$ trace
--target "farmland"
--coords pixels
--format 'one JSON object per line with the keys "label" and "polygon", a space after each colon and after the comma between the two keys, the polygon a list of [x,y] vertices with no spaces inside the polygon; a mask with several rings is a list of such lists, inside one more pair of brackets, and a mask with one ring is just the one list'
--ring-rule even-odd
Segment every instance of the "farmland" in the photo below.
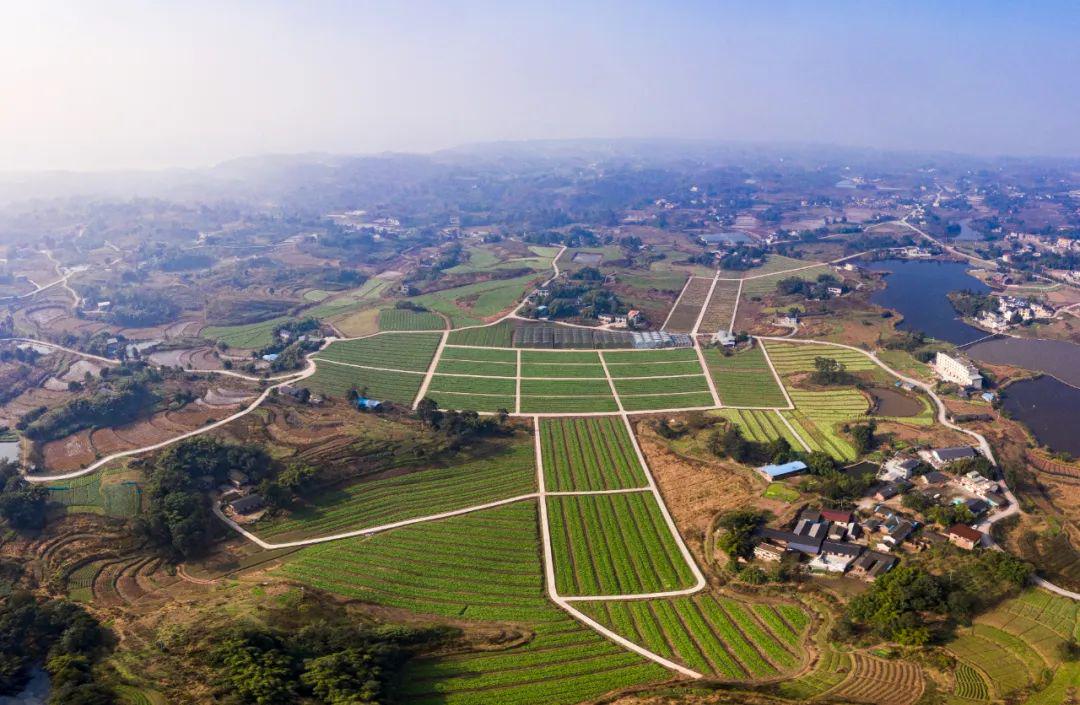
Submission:
{"label": "farmland", "polygon": [[445,328],[445,323],[442,317],[430,312],[419,312],[406,309],[384,309],[379,312],[378,319],[379,329],[383,331],[407,331],[430,330],[441,330]]}
{"label": "farmland", "polygon": [[284,516],[262,521],[257,526],[257,532],[264,537],[276,541],[315,537],[379,525],[527,494],[535,491],[536,474],[532,443],[519,440],[486,449],[483,455],[460,458],[450,466],[419,469],[393,478],[358,482],[325,490],[310,498]]}
{"label": "farmland", "polygon": [[737,424],[740,428],[745,438],[757,442],[765,443],[780,438],[785,438],[794,449],[802,449],[802,445],[797,436],[792,433],[776,411],[768,410],[736,409],[724,409],[719,412],[726,418]]}
{"label": "farmland", "polygon": [[712,277],[691,277],[687,282],[679,299],[669,314],[668,318],[663,327],[665,331],[687,333],[692,330],[705,303],[712,283]]}
{"label": "farmland", "polygon": [[795,267],[808,267],[795,272],[768,274],[764,276],[755,276],[744,281],[742,295],[744,299],[764,296],[775,292],[777,283],[784,279],[791,278],[797,278],[805,280],[814,280],[821,274],[830,272],[829,265],[821,264],[808,266],[806,262],[799,262]]}
{"label": "farmland", "polygon": [[648,493],[548,497],[548,502],[558,591],[564,595],[598,595],[629,594],[690,588],[694,581],[690,567],[680,552],[652,494]]}
{"label": "farmland", "polygon": [[200,332],[200,337],[223,342],[232,348],[247,349],[256,349],[264,347],[273,342],[273,331],[276,326],[284,324],[291,320],[287,315],[255,323],[230,326],[206,326]]}
{"label": "farmland", "polygon": [[807,414],[799,410],[780,412],[812,450],[825,452],[834,457],[843,460],[854,460],[856,456],[855,450],[846,439],[840,437],[837,430],[831,422],[817,422]]}
{"label": "farmland", "polygon": [[896,660],[887,660],[857,652],[851,655],[852,667],[847,678],[834,688],[828,692],[829,696],[841,701],[847,701],[886,705],[910,705],[918,700],[925,686],[923,675],[918,665],[910,661]]}
{"label": "farmland", "polygon": [[527,288],[539,279],[536,274],[529,274],[510,279],[494,279],[427,294],[411,298],[411,302],[447,316],[455,327],[480,324],[489,319],[514,307],[521,299]]}
{"label": "farmland", "polygon": [[426,334],[386,333],[354,340],[335,341],[315,355],[315,359],[369,367],[422,372],[428,368],[439,343],[440,336],[436,334]]}
{"label": "farmland", "polygon": [[614,417],[593,417],[577,419],[540,419],[540,429],[546,486],[549,491],[570,491],[619,489],[646,486],[647,480],[634,452],[625,423]]}
{"label": "farmland", "polygon": [[787,622],[786,617],[773,606],[761,604],[750,606],[744,603],[704,593],[696,596],[671,599],[577,603],[580,608],[605,626],[654,652],[694,670],[728,680],[740,680],[770,678],[796,668],[801,660],[803,629]]}
{"label": "farmland", "polygon": [[492,325],[454,330],[449,334],[448,343],[454,345],[463,345],[487,347],[501,347],[508,348],[513,346],[513,336],[514,324],[510,322],[501,322]]}
{"label": "farmland", "polygon": [[61,505],[66,513],[89,513],[124,518],[132,518],[140,513],[142,505],[142,485],[137,481],[139,474],[135,471],[128,471],[121,465],[114,465],[101,472],[47,484],[49,502]]}
{"label": "farmland", "polygon": [[879,369],[869,357],[857,351],[835,346],[810,344],[784,343],[769,341],[767,345],[767,351],[778,373],[782,375],[801,372],[811,372],[815,370],[814,362],[817,357],[833,359],[844,365],[848,371],[875,371]]}
{"label": "farmland", "polygon": [[665,679],[669,672],[615,645],[551,605],[544,595],[535,502],[525,502],[430,524],[415,525],[365,539],[348,540],[306,548],[290,557],[281,570],[282,575],[344,596],[429,614],[464,619],[493,620],[527,624],[535,636],[523,644],[493,651],[438,657],[412,663],[402,681],[408,702],[454,705],[476,705],[493,702],[571,705],[629,685]]}
{"label": "farmland", "polygon": [[724,355],[722,351],[716,348],[705,349],[703,353],[721,401],[726,406],[787,408],[788,403],[771,369],[760,346],[755,346],[749,349],[730,355]]}
{"label": "farmland", "polygon": [[402,372],[366,369],[324,362],[319,364],[315,374],[303,381],[302,385],[320,393],[344,399],[351,389],[366,390],[367,395],[372,398],[391,401],[407,405],[413,402],[423,380],[423,374],[418,372]]}
{"label": "farmland", "polygon": [[735,311],[739,285],[739,281],[718,280],[702,317],[699,332],[705,334],[711,334],[721,330],[731,330],[733,315]]}

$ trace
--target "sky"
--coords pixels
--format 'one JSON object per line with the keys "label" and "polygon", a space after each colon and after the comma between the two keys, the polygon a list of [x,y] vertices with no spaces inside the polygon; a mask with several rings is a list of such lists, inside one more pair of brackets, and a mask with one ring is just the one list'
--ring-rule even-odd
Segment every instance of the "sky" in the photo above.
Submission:
{"label": "sky", "polygon": [[1080,156],[1080,3],[971,1],[637,2],[428,1],[368,2],[248,0],[0,0],[0,170],[96,170],[205,166],[233,158],[271,153],[429,151],[467,143],[500,140],[637,137],[799,142],[981,154]]}

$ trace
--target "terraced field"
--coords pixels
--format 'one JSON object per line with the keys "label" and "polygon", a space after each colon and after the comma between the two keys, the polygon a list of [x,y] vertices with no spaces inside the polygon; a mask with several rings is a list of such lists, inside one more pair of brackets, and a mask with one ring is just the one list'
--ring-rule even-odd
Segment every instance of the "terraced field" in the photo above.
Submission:
{"label": "terraced field", "polygon": [[725,356],[722,351],[716,348],[708,348],[703,351],[704,356],[721,401],[725,406],[786,408],[788,403],[759,345],[732,355]]}
{"label": "terraced field", "polygon": [[282,517],[276,517],[258,522],[254,531],[263,538],[276,542],[323,536],[374,526],[536,492],[536,472],[532,439],[516,439],[478,457],[467,457],[449,467],[425,469],[386,479],[360,482],[324,491]]}
{"label": "terraced field", "polygon": [[857,457],[855,450],[847,440],[839,436],[839,432],[831,422],[817,422],[807,414],[799,410],[780,412],[797,433],[804,439],[811,450],[825,452],[837,459],[846,460],[853,460]]}
{"label": "terraced field", "polygon": [[605,626],[654,652],[701,673],[732,680],[773,678],[797,668],[802,659],[802,644],[806,621],[800,621],[802,627],[789,623],[786,617],[792,609],[806,617],[797,607],[789,606],[784,612],[765,604],[752,605],[703,593],[695,596],[670,599],[579,603],[575,605]]}
{"label": "terraced field", "polygon": [[830,358],[842,363],[848,371],[872,371],[881,369],[867,356],[856,351],[836,346],[769,341],[766,345],[767,351],[779,374],[784,375],[801,372],[811,372],[815,370],[814,362],[817,357]]}
{"label": "terraced field", "polygon": [[692,330],[705,303],[712,283],[712,277],[692,277],[688,281],[680,297],[671,312],[663,327],[665,331],[687,333]]}
{"label": "terraced field", "polygon": [[1036,653],[1021,640],[997,629],[976,623],[970,630],[964,630],[947,646],[959,659],[977,667],[987,676],[995,692],[1001,697],[1025,687],[1039,676],[1046,664]]}
{"label": "terraced field", "polygon": [[384,309],[379,312],[378,323],[380,331],[408,331],[431,330],[443,330],[446,326],[444,319],[435,313],[427,312],[419,312],[406,309]]}
{"label": "terraced field", "polygon": [[291,321],[290,316],[282,316],[255,323],[231,326],[206,326],[199,332],[200,336],[207,339],[225,342],[230,348],[247,349],[258,349],[271,344],[273,340],[273,328]]}
{"label": "terraced field", "polygon": [[774,410],[723,409],[720,413],[726,418],[737,424],[742,431],[745,438],[757,442],[769,442],[778,438],[785,438],[794,449],[804,449],[802,444]]}
{"label": "terraced field", "polygon": [[414,297],[409,300],[428,309],[444,314],[449,317],[454,327],[476,325],[514,308],[530,286],[539,281],[538,274],[528,274],[516,278],[508,279],[494,279]]}
{"label": "terraced field", "polygon": [[[819,275],[831,271],[827,264],[820,264],[795,272],[777,273],[744,280],[742,297],[746,299],[756,296],[763,296],[775,293],[778,282],[787,278],[797,278],[807,281],[815,280]],[[805,267],[807,263],[801,261],[793,267]]]}
{"label": "terraced field", "polygon": [[539,420],[546,487],[548,491],[587,491],[643,487],[647,485],[647,478],[637,458],[624,422],[618,417],[588,417],[578,419],[560,418]]}
{"label": "terraced field", "polygon": [[653,495],[647,493],[548,497],[548,503],[558,592],[563,595],[602,595],[631,594],[681,589],[694,585],[694,575],[679,549]]}
{"label": "terraced field", "polygon": [[424,375],[418,372],[403,372],[365,369],[325,362],[319,362],[316,373],[303,381],[302,385],[322,394],[339,398],[345,398],[353,387],[364,392],[371,398],[396,402],[405,405],[411,404],[419,391]]}
{"label": "terraced field", "polygon": [[434,523],[411,526],[366,539],[326,543],[294,553],[280,570],[285,576],[349,597],[445,617],[511,622],[525,625],[536,635],[523,644],[496,651],[442,657],[413,662],[402,680],[408,702],[436,705],[479,705],[487,703],[569,705],[592,699],[617,688],[669,678],[668,671],[614,644],[547,602],[543,588],[536,503],[526,502]]}
{"label": "terraced field", "polygon": [[110,468],[105,471],[47,484],[49,501],[63,506],[67,513],[89,513],[124,518],[133,518],[141,512],[141,484],[133,480],[125,480],[115,475],[123,468]]}
{"label": "terraced field", "polygon": [[852,667],[847,678],[839,685],[826,693],[830,698],[843,702],[867,703],[871,705],[911,705],[921,697],[925,684],[923,676],[919,666],[912,662],[898,659],[888,660],[857,652],[851,655]]}

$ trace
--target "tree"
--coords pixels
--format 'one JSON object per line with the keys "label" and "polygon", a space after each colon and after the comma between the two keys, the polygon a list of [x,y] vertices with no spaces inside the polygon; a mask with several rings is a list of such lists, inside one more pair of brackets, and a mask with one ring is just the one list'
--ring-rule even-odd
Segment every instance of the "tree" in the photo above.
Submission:
{"label": "tree", "polygon": [[718,526],[723,532],[717,539],[717,547],[734,560],[741,558],[748,560],[753,557],[754,542],[753,537],[755,531],[767,518],[763,512],[753,509],[742,509],[729,512],[718,520]]}
{"label": "tree", "polygon": [[46,521],[46,510],[49,492],[45,487],[29,483],[22,477],[18,465],[8,460],[1,460],[0,465],[0,517],[4,518],[14,530],[37,530],[42,528]]}
{"label": "tree", "polygon": [[875,436],[876,424],[875,420],[871,420],[866,423],[857,425],[851,428],[851,433],[857,455],[863,455],[869,452],[875,448],[877,444]]}
{"label": "tree", "polygon": [[849,384],[853,381],[853,377],[847,372],[844,364],[832,358],[820,356],[814,358],[815,372],[811,374],[811,382],[824,386]]}

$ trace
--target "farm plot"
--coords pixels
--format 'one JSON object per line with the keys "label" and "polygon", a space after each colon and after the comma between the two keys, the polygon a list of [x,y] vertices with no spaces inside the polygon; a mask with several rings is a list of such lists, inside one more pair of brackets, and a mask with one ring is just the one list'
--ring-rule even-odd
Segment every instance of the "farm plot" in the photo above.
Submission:
{"label": "farm plot", "polygon": [[968,700],[984,701],[989,699],[989,691],[986,681],[980,673],[968,664],[959,660],[954,671],[955,683],[953,694],[958,697]]}
{"label": "farm plot", "polygon": [[910,661],[902,660],[887,660],[855,652],[852,656],[852,668],[847,678],[838,686],[828,692],[829,697],[839,701],[867,703],[874,705],[911,705],[921,697],[925,684],[922,672],[918,665]]}
{"label": "farm plot", "polygon": [[802,445],[799,440],[783,422],[775,411],[739,409],[722,409],[721,415],[737,424],[742,431],[744,437],[755,442],[766,443],[783,437],[795,449],[802,449]]}
{"label": "farm plot", "polygon": [[548,497],[548,502],[558,591],[564,595],[601,595],[630,594],[683,589],[694,585],[694,577],[659,509],[656,499],[651,493]]}
{"label": "farm plot", "polygon": [[351,389],[355,388],[366,393],[371,398],[396,402],[402,404],[411,404],[418,393],[424,377],[424,373],[375,370],[349,366],[324,361],[319,363],[315,374],[303,381],[302,385],[322,394],[341,398],[345,398]]}
{"label": "farm plot", "polygon": [[334,534],[462,508],[535,492],[536,476],[533,447],[531,442],[514,442],[482,456],[467,458],[448,467],[420,470],[387,479],[360,482],[327,490],[309,498],[286,516],[260,521],[255,527],[258,534],[274,541],[289,540]]}
{"label": "farm plot", "polygon": [[378,323],[380,331],[407,331],[430,330],[443,330],[446,326],[443,318],[435,313],[414,311],[406,309],[385,309],[378,312]]}
{"label": "farm plot", "polygon": [[692,330],[705,303],[712,281],[712,277],[691,277],[687,282],[680,297],[668,317],[663,327],[665,331],[687,333]]}
{"label": "farm plot", "polygon": [[[800,662],[801,635],[797,635],[769,606],[755,605],[753,609],[738,601],[702,594],[696,596],[662,600],[577,603],[585,612],[620,635],[654,652],[700,672],[731,680],[769,678],[796,668]],[[764,607],[775,619],[770,623],[760,618],[758,609]]]}
{"label": "farm plot", "polygon": [[[427,391],[427,396],[437,402],[441,408],[494,412],[502,409],[513,411],[516,405],[516,380],[508,378],[492,377],[452,376],[435,374]],[[504,364],[502,363],[465,363],[469,364]]]}
{"label": "farm plot", "polygon": [[818,422],[803,412],[798,410],[780,412],[796,431],[809,445],[811,450],[824,452],[838,459],[845,460],[854,460],[857,456],[855,450],[847,440],[839,436],[836,427],[830,422]]}
{"label": "farm plot", "polygon": [[642,366],[646,364],[657,363],[691,362],[697,360],[697,353],[693,348],[689,347],[649,350],[617,351],[607,351],[603,353],[604,360],[613,376],[627,376],[616,372],[613,368],[622,365],[629,365]]}
{"label": "farm plot", "polygon": [[760,346],[756,346],[731,355],[724,355],[720,349],[708,348],[703,351],[706,362],[722,403],[726,406],[787,408],[788,402],[776,379]]}
{"label": "farm plot", "polygon": [[231,326],[206,326],[200,332],[200,336],[207,339],[225,342],[230,348],[249,349],[257,349],[270,345],[273,341],[273,329],[292,320],[287,316],[283,316],[256,323]]}
{"label": "farm plot", "polygon": [[122,465],[115,465],[100,472],[46,484],[49,502],[61,505],[67,513],[90,513],[125,518],[131,518],[140,514],[142,489],[137,472],[130,472]]}
{"label": "farm plot", "polygon": [[811,372],[815,370],[815,359],[821,357],[836,360],[845,366],[848,371],[872,371],[880,369],[868,356],[856,351],[836,346],[811,344],[783,343],[771,341],[767,345],[767,352],[779,374],[784,375],[801,372]]}
{"label": "farm plot", "polygon": [[700,392],[630,396],[620,397],[624,410],[630,412],[636,412],[659,411],[673,409],[707,409],[715,406],[715,402],[710,392]]}
{"label": "farm plot", "polygon": [[665,377],[652,377],[641,379],[633,379],[617,378],[613,379],[616,392],[623,398],[641,395],[703,393],[708,395],[708,385],[706,379],[699,369],[699,373],[692,375]]}
{"label": "farm plot", "polygon": [[515,325],[507,321],[490,325],[451,331],[448,338],[448,344],[487,347],[497,347],[508,348],[513,347],[513,336]]}
{"label": "farm plot", "polygon": [[429,366],[440,341],[439,334],[426,334],[386,333],[360,339],[340,341],[336,341],[315,355],[315,359],[385,369],[425,372]]}
{"label": "farm plot", "polygon": [[427,294],[412,298],[411,301],[433,311],[444,314],[449,317],[453,325],[457,327],[484,323],[484,319],[488,319],[513,308],[522,298],[527,288],[539,279],[536,274],[528,274],[520,277],[509,279],[494,279]]}
{"label": "farm plot", "polygon": [[961,632],[947,647],[957,658],[978,668],[989,678],[998,696],[1004,696],[1024,687],[1037,678],[1045,664],[1031,649],[1023,645],[1018,649],[1015,642],[1020,642],[1014,637],[1003,640],[1001,631],[977,623],[972,629]]}
{"label": "farm plot", "polygon": [[514,378],[517,373],[516,361],[510,362],[494,362],[450,359],[441,357],[435,370],[436,374],[467,375],[472,376],[491,377]]}
{"label": "farm plot", "polygon": [[703,315],[699,329],[699,333],[706,334],[711,334],[721,330],[730,330],[732,326],[732,319],[735,312],[739,285],[739,281],[718,280]]}
{"label": "farm plot", "polygon": [[[755,276],[744,280],[743,287],[743,298],[748,299],[755,296],[759,297],[775,293],[777,285],[781,280],[788,278],[797,278],[808,281],[816,279],[819,275],[830,271],[829,266],[824,264],[810,266],[795,272],[777,273],[764,276]],[[797,266],[806,266],[806,262],[800,262]]]}
{"label": "farm plot", "polygon": [[558,352],[522,351],[522,376],[528,378],[560,378],[605,379],[604,371],[597,352]]}
{"label": "farm plot", "polygon": [[540,430],[546,487],[550,491],[566,491],[601,490],[643,487],[647,485],[647,479],[634,451],[625,424],[616,417],[588,417],[576,419],[562,418],[540,420]]}
{"label": "farm plot", "polygon": [[637,364],[620,363],[620,364],[608,364],[609,371],[613,379],[641,377],[669,377],[693,375],[702,375],[702,368],[698,359],[684,361],[657,362]]}
{"label": "farm plot", "polygon": [[478,705],[495,702],[523,705],[567,705],[590,700],[614,689],[669,678],[668,671],[615,645],[549,603],[544,593],[535,502],[526,502],[437,522],[407,527],[366,539],[346,540],[303,549],[289,558],[281,570],[286,576],[343,596],[445,617],[524,623],[535,635],[526,644],[501,650],[412,661],[403,677],[403,695],[409,702],[435,705]]}
{"label": "farm plot", "polygon": [[440,357],[440,364],[444,361],[459,361],[493,363],[511,364],[516,366],[517,354],[515,350],[496,348],[460,347],[453,346],[448,344]]}
{"label": "farm plot", "polygon": [[551,413],[604,412],[617,411],[617,404],[606,379],[575,379],[561,380],[560,379],[522,379],[520,389],[521,411],[525,413]]}

